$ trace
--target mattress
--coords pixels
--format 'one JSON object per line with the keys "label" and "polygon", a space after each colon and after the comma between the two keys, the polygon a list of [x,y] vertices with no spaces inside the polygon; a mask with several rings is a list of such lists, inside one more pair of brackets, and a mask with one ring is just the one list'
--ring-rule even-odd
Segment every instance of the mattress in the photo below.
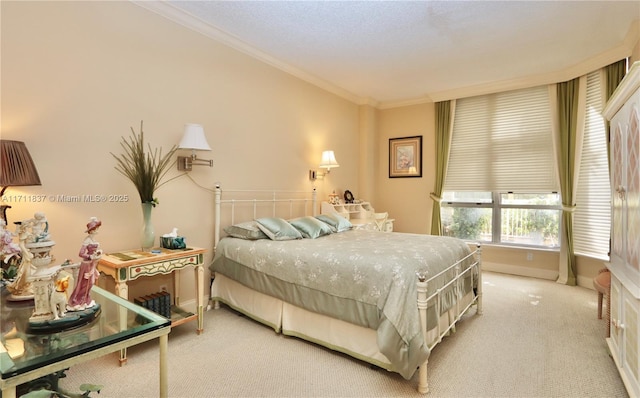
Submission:
{"label": "mattress", "polygon": [[[251,289],[305,310],[375,331],[379,350],[390,362],[393,369],[408,379],[429,355],[429,349],[422,334],[416,299],[416,272],[426,273],[428,277],[433,277],[428,286],[428,296],[440,289],[444,290],[440,300],[433,300],[428,307],[427,314],[431,328],[440,316],[472,291],[472,274],[468,273],[461,284],[446,285],[458,272],[462,272],[474,262],[467,244],[454,238],[402,233],[382,233],[375,231],[351,230],[314,239],[301,239],[288,241],[250,240],[223,238],[218,244],[211,268],[212,272],[223,275]],[[450,265],[466,257],[457,269],[446,270]],[[280,319],[268,320],[277,330]]]}

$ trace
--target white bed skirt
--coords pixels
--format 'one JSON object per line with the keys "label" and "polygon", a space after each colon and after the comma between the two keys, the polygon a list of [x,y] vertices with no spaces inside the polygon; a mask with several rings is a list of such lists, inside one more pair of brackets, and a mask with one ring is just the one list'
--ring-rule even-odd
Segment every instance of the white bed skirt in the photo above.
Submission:
{"label": "white bed skirt", "polygon": [[[367,328],[306,310],[253,290],[239,283],[220,274],[216,274],[211,290],[211,297],[214,302],[221,302],[257,321],[272,327],[277,332],[281,332],[286,335],[294,336],[346,354],[385,369],[393,371],[390,361],[379,351],[377,343],[377,334],[375,330]],[[445,330],[458,315],[455,308],[443,314],[440,319],[440,330]],[[427,343],[431,347],[438,343],[439,328],[435,327],[427,332]],[[464,308],[475,298],[472,290],[461,301],[457,307]]]}

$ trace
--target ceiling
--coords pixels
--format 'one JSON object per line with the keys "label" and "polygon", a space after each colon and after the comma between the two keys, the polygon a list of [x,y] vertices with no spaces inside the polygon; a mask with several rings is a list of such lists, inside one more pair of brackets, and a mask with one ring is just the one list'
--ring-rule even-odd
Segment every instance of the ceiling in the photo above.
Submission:
{"label": "ceiling", "polygon": [[152,1],[133,1],[137,4],[357,103],[386,107],[461,97],[529,85],[568,80],[629,55],[640,34],[640,1]]}

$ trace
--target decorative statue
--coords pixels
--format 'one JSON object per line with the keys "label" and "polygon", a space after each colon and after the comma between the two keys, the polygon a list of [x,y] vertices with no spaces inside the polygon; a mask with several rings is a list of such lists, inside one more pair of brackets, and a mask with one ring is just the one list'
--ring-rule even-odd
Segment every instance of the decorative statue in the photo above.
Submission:
{"label": "decorative statue", "polygon": [[18,236],[21,253],[21,260],[16,277],[13,283],[7,286],[8,290],[12,293],[14,297],[29,296],[33,297],[33,292],[31,288],[31,282],[29,281],[29,277],[32,271],[32,262],[34,255],[28,249],[26,246],[27,242],[32,241],[33,237],[29,223],[16,223],[16,228]]}
{"label": "decorative statue", "polygon": [[88,234],[84,241],[80,250],[79,255],[82,259],[79,269],[76,285],[69,299],[67,307],[68,311],[80,311],[94,306],[95,302],[90,298],[90,292],[99,275],[97,268],[97,264],[103,253],[98,242],[94,239],[102,222],[95,217],[92,217],[87,225],[86,231]]}
{"label": "decorative statue", "polygon": [[48,241],[50,237],[48,231],[49,226],[45,214],[42,212],[36,212],[32,220],[29,220],[31,226],[33,237],[34,242]]}
{"label": "decorative statue", "polygon": [[67,303],[68,303],[67,290],[69,286],[69,281],[72,276],[68,275],[59,275],[54,284],[54,288],[52,292],[51,291],[50,302],[51,311],[53,312],[55,320],[65,316]]}
{"label": "decorative statue", "polygon": [[2,219],[0,219],[0,260],[3,260],[6,265],[11,258],[18,255],[21,251],[20,247],[16,244],[13,241],[14,234],[6,229],[6,222]]}

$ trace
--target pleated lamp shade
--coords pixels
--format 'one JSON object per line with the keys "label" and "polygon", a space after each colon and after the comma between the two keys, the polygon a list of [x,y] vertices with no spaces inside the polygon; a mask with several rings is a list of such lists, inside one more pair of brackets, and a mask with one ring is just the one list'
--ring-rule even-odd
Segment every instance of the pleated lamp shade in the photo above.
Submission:
{"label": "pleated lamp shade", "polygon": [[41,185],[41,183],[37,170],[30,154],[24,142],[8,140],[0,140],[0,185],[3,189],[9,186],[28,186]]}

